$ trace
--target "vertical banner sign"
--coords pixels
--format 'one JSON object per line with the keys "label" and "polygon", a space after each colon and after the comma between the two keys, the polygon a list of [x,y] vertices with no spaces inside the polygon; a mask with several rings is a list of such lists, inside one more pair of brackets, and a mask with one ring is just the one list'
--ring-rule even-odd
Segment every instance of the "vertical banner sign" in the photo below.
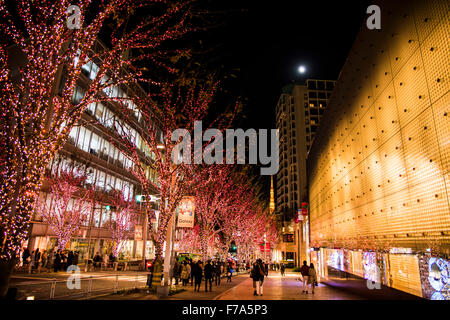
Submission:
{"label": "vertical banner sign", "polygon": [[182,198],[182,199],[179,206],[179,211],[177,227],[192,228],[193,228],[194,224],[195,199],[195,197],[190,196],[186,196]]}

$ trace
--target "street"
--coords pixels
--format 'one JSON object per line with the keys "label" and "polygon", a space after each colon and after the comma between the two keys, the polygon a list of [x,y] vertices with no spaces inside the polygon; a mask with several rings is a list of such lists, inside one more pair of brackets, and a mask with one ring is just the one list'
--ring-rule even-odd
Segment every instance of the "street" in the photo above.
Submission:
{"label": "street", "polygon": [[[131,293],[120,291],[136,288],[144,288],[147,279],[146,272],[93,272],[80,274],[80,288],[69,289],[71,281],[67,281],[69,275],[63,272],[20,275],[12,275],[9,286],[18,288],[18,299],[26,299],[31,296],[36,300],[50,300],[53,278],[55,286],[53,299],[85,299],[108,300],[153,300],[158,299],[156,295],[143,290]],[[263,296],[253,296],[253,283],[248,274],[233,276],[231,283],[227,283],[226,278],[222,278],[220,286],[215,286],[213,281],[212,292],[205,292],[205,286],[203,280],[200,292],[194,292],[194,287],[190,284],[184,287],[180,283],[176,288],[181,291],[166,298],[170,300],[356,300],[362,298],[322,284],[316,287],[314,296],[309,289],[309,294],[302,294],[298,273],[286,272],[286,277],[281,277],[280,272],[270,271],[269,277],[265,277]],[[113,293],[117,281],[117,293]],[[90,290],[88,284],[92,278]]]}

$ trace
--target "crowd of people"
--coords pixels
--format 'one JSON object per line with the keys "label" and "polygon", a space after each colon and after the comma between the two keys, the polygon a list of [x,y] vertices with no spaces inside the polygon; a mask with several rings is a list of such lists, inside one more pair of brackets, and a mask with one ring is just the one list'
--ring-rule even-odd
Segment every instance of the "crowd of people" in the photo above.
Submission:
{"label": "crowd of people", "polygon": [[[220,286],[221,282],[221,278],[225,275],[227,279],[227,283],[232,282],[233,273],[239,271],[239,266],[237,266],[234,260],[231,260],[226,262],[209,260],[204,264],[201,260],[193,261],[193,259],[186,257],[182,261],[176,260],[172,270],[172,276],[175,280],[175,286],[181,281],[183,287],[189,285],[194,286],[194,291],[199,292],[203,280],[205,284],[205,292],[210,291],[211,293],[213,282],[216,286]],[[245,264],[241,267],[245,268]]]}
{"label": "crowd of people", "polygon": [[28,267],[31,272],[37,269],[38,273],[41,269],[53,270],[55,272],[66,270],[69,266],[74,265],[78,265],[79,255],[79,251],[59,250],[46,250],[40,251],[40,248],[35,249],[30,253],[29,248],[25,248],[22,252],[20,261],[18,266]]}

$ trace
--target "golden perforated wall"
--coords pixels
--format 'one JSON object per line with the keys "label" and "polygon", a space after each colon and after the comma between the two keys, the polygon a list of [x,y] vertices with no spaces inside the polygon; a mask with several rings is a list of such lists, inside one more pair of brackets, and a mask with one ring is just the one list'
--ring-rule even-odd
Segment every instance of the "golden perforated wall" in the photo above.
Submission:
{"label": "golden perforated wall", "polygon": [[311,230],[311,246],[331,246],[379,250],[395,247],[407,247],[418,251],[429,250],[449,253],[450,241],[450,211],[449,204],[450,182],[449,168],[450,160],[450,123],[448,114],[450,105],[449,51],[450,21],[448,1],[385,1],[377,3],[381,9],[381,30],[369,30],[363,25],[340,75],[309,156],[308,165]]}

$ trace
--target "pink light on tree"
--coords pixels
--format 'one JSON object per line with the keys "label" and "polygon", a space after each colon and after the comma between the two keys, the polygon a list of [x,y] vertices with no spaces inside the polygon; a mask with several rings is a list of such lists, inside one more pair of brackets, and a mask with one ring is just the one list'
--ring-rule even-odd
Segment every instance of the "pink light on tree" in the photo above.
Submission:
{"label": "pink light on tree", "polygon": [[49,201],[38,201],[37,206],[37,213],[44,218],[55,233],[58,239],[57,249],[64,250],[67,244],[79,228],[83,222],[87,220],[88,216],[91,212],[91,205],[88,198],[89,192],[84,192],[83,185],[87,177],[80,169],[64,170],[64,168],[52,182],[51,191],[49,195]]}
{"label": "pink light on tree", "polygon": [[130,198],[126,199],[123,192],[113,191],[113,194],[111,198],[112,203],[114,208],[114,212],[112,214],[113,217],[109,226],[111,233],[112,241],[113,245],[112,250],[114,257],[117,257],[122,248],[125,240],[129,238],[133,231],[133,227],[137,220],[137,213],[134,202]]}
{"label": "pink light on tree", "polygon": [[[139,181],[147,198],[156,193],[160,198],[159,220],[157,230],[151,230],[151,235],[155,248],[155,260],[161,259],[164,244],[170,219],[172,218],[178,205],[188,189],[192,172],[191,165],[183,163],[173,164],[172,159],[173,150],[178,145],[178,141],[172,141],[172,133],[179,128],[185,128],[189,133],[193,131],[195,121],[200,120],[205,116],[216,90],[216,84],[201,86],[177,87],[166,85],[162,86],[158,97],[152,94],[142,97],[133,99],[142,116],[141,121],[145,129],[139,137],[146,150],[144,151],[135,144],[135,138],[125,130],[120,130],[120,134],[116,134],[116,138],[120,143],[116,146],[121,148],[126,157],[132,161],[133,165],[129,170]],[[149,173],[150,169],[156,170],[157,180],[153,179]],[[182,156],[193,156],[188,151]]]}
{"label": "pink light on tree", "polygon": [[[135,67],[143,61],[173,72],[173,68],[167,67],[166,61],[181,55],[180,51],[163,49],[166,42],[178,38],[188,31],[186,23],[189,2],[143,0],[139,1],[131,0],[102,1],[80,0],[76,2],[80,10],[80,29],[71,29],[67,27],[69,0],[61,0],[21,1],[0,1],[0,89],[1,93],[0,112],[1,116],[0,142],[2,158],[0,169],[0,271],[0,298],[6,294],[9,276],[22,243],[27,237],[36,197],[40,189],[45,168],[58,150],[64,145],[70,132],[88,105],[97,101],[118,101],[106,93],[115,86],[135,85],[137,81],[152,83],[156,82],[144,75],[144,68]],[[74,95],[74,91],[80,79],[87,85],[81,98]],[[85,66],[90,69],[94,63],[98,67],[87,77],[81,72]],[[101,45],[97,39],[100,33],[106,37],[107,46]],[[150,15],[139,14],[148,7]]]}

